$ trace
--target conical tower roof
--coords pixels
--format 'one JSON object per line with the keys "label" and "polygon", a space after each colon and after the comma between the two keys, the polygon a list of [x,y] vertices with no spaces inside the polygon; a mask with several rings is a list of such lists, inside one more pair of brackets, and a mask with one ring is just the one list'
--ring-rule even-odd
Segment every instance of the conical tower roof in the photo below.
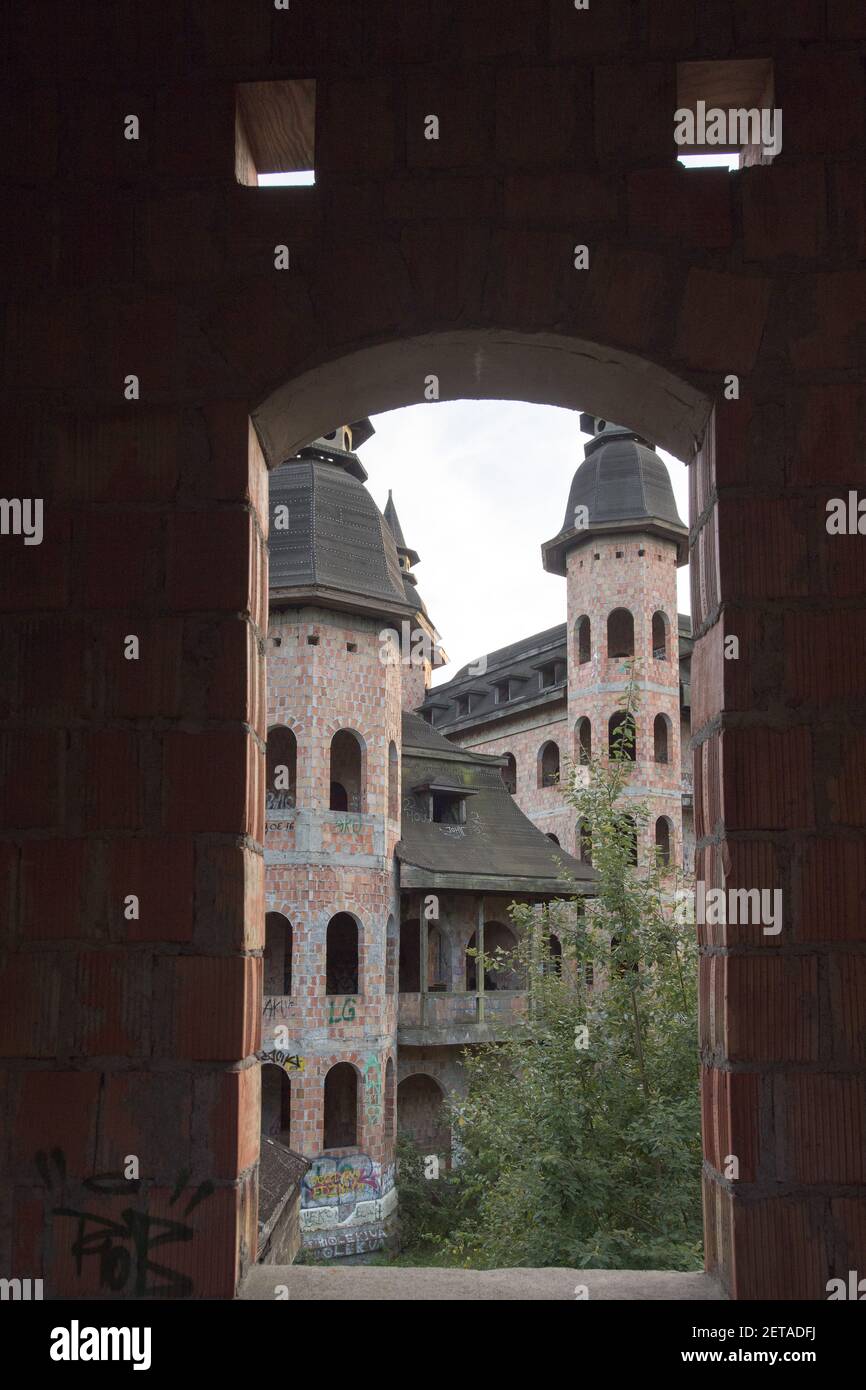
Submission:
{"label": "conical tower roof", "polygon": [[677,543],[678,564],[686,563],[688,530],[679,516],[667,467],[651,445],[634,431],[602,421],[593,421],[595,435],[585,447],[585,457],[573,477],[563,524],[559,534],[542,546],[543,564],[548,571],[564,575],[568,550],[598,535],[639,531],[662,536]]}

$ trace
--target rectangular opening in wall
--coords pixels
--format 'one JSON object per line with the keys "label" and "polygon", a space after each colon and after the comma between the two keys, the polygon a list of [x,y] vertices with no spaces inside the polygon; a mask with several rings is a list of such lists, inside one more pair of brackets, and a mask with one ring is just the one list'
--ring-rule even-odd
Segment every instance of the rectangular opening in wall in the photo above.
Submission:
{"label": "rectangular opening in wall", "polygon": [[311,185],[315,183],[315,166],[314,157],[316,84],[314,79],[295,79],[290,80],[239,84],[236,89],[236,126],[235,155],[237,180],[242,184],[261,187]]}
{"label": "rectangular opening in wall", "polygon": [[724,167],[734,170],[752,165],[771,163],[782,148],[782,115],[774,106],[774,76],[772,59],[686,62],[677,64],[677,107],[674,120],[674,139],[679,162],[686,168]]}

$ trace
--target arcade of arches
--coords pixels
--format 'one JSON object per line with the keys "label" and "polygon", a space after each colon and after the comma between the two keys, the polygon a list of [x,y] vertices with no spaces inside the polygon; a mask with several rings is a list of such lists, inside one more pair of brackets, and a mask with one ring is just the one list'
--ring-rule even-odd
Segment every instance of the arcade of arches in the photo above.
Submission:
{"label": "arcade of arches", "polygon": [[[50,51],[40,39],[40,7],[16,9],[9,101],[20,117],[8,155],[3,484],[10,495],[44,499],[43,543],[0,542],[4,628],[0,896],[4,909],[3,1127],[15,1180],[2,1183],[4,1268],[28,1267],[62,1297],[86,1293],[68,1252],[68,1223],[48,1212],[34,1154],[61,1150],[70,1183],[92,1176],[94,1154],[140,1152],[157,1192],[186,1172],[207,1173],[215,1184],[184,1260],[196,1296],[231,1298],[255,1250],[260,1086],[276,1125],[284,1103],[257,1062],[265,923],[262,869],[265,803],[266,471],[335,423],[418,402],[433,376],[442,399],[507,397],[587,410],[634,427],[690,464],[697,877],[711,885],[784,890],[785,930],[770,941],[734,928],[701,928],[701,1032],[706,1261],[735,1298],[823,1299],[829,1277],[866,1267],[866,962],[861,892],[866,881],[866,776],[862,712],[864,535],[829,536],[824,502],[863,483],[864,148],[862,14],[839,4],[614,4],[581,14],[568,4],[532,5],[426,6],[383,0],[351,24],[330,0],[229,27],[224,0],[166,44],[158,6],[136,6],[136,25],[101,29],[92,6]],[[678,170],[672,136],[677,62],[754,58],[772,60],[786,143],[775,163],[738,172]],[[317,80],[316,188],[259,190],[236,183],[234,84],[282,78],[287,69]],[[132,70],[144,95],[146,139],[120,138]],[[335,747],[332,782],[354,811],[357,754]],[[332,1080],[334,1137],[345,1136],[345,1082]],[[421,112],[439,112],[442,138],[425,142]],[[291,247],[291,270],[275,270],[274,243]],[[141,660],[123,659],[127,633],[140,636]],[[589,269],[575,269],[575,242],[588,243]],[[139,898],[139,918],[124,919],[125,895]],[[740,1158],[738,1181],[724,1176],[728,1154]],[[419,87],[418,62],[438,60]]]}

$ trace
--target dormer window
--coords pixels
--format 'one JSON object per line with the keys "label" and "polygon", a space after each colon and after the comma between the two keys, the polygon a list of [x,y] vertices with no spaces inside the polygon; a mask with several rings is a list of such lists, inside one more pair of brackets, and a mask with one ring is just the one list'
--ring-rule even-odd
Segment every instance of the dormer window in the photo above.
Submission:
{"label": "dormer window", "polygon": [[466,801],[463,795],[450,792],[435,791],[430,793],[430,818],[434,823],[452,825],[464,825],[466,820]]}
{"label": "dormer window", "polygon": [[469,715],[471,711],[471,697],[468,695],[457,696],[456,702],[457,712],[457,718]]}
{"label": "dormer window", "polygon": [[557,684],[559,671],[559,663],[551,662],[539,668],[539,688],[542,690],[551,689]]}
{"label": "dormer window", "polygon": [[511,698],[511,687],[510,682],[508,679],[496,683],[494,687],[495,703],[500,704],[507,703]]}

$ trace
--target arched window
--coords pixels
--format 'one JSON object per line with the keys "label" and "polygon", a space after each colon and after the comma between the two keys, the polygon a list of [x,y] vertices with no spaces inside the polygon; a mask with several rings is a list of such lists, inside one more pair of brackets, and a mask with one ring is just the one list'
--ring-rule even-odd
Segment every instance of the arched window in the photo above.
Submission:
{"label": "arched window", "polygon": [[654,762],[659,763],[669,763],[669,721],[665,715],[660,714],[655,717],[653,727],[654,753]]}
{"label": "arched window", "polygon": [[336,811],[365,812],[364,765],[364,747],[360,738],[353,730],[341,729],[332,737],[330,752],[330,809]]}
{"label": "arched window", "polygon": [[420,923],[418,918],[401,921],[399,941],[399,993],[416,993],[420,991]]}
{"label": "arched window", "polygon": [[501,769],[501,775],[506,788],[510,794],[515,795],[517,784],[517,766],[515,757],[511,752],[507,752],[503,755],[506,760],[506,766]]}
{"label": "arched window", "polygon": [[358,927],[353,917],[346,913],[339,913],[329,921],[326,936],[326,995],[346,995],[359,993],[359,969]]}
{"label": "arched window", "polygon": [[630,815],[625,815],[622,819],[622,829],[625,837],[628,850],[628,862],[635,867],[638,863],[638,845],[637,828],[634,818]]}
{"label": "arched window", "polygon": [[286,726],[277,726],[269,730],[267,739],[266,768],[266,808],[270,810],[291,809],[296,806],[297,774],[297,742],[294,732]]}
{"label": "arched window", "polygon": [[283,996],[292,994],[292,925],[282,914],[275,912],[266,914],[265,946],[264,950],[263,991],[265,996]]}
{"label": "arched window", "polygon": [[592,864],[592,837],[591,830],[587,822],[583,819],[578,822],[576,829],[576,857],[580,862],[590,865]]}
{"label": "arched window", "polygon": [[560,755],[558,745],[552,741],[548,741],[540,748],[538,759],[538,787],[545,787],[557,785],[559,781],[560,771]]}
{"label": "arched window", "polygon": [[666,817],[661,817],[656,820],[655,829],[655,843],[658,859],[663,866],[668,867],[672,862],[672,822]]}
{"label": "arched window", "polygon": [[392,740],[389,744],[388,757],[388,816],[393,821],[400,820],[399,791],[399,761],[396,743]]}
{"label": "arched window", "polygon": [[617,711],[610,717],[608,727],[608,750],[610,758],[617,761],[636,761],[636,728],[633,716],[622,711]]}
{"label": "arched window", "polygon": [[358,1089],[359,1074],[351,1063],[341,1062],[331,1067],[324,1080],[324,1149],[344,1148],[356,1145],[358,1141],[357,1135]]}
{"label": "arched window", "polygon": [[562,947],[560,939],[554,934],[551,934],[548,939],[548,951],[550,972],[560,977],[562,973]]}
{"label": "arched window", "polygon": [[584,716],[578,719],[575,727],[576,741],[576,761],[583,766],[590,763],[592,755],[592,728],[590,719]]}
{"label": "arched window", "polygon": [[[492,920],[484,925],[484,957],[502,960],[502,965],[489,968],[484,972],[484,991],[515,990],[522,988],[519,972],[515,967],[517,942],[516,936],[510,927]],[[477,936],[474,932],[467,944],[465,960],[466,989],[471,992],[478,989],[477,956],[468,953],[477,949]]]}
{"label": "arched window", "polygon": [[263,1063],[261,1077],[261,1134],[276,1138],[288,1145],[291,1137],[291,1083],[288,1075],[282,1067],[272,1063]]}
{"label": "arched window", "polygon": [[546,838],[559,847],[560,847],[560,842],[557,836],[553,833],[550,832],[546,834]]}
{"label": "arched window", "polygon": [[397,1120],[399,1131],[411,1140],[422,1155],[435,1154],[450,1158],[451,1139],[448,1127],[444,1121],[443,1108],[444,1095],[441,1087],[431,1076],[416,1072],[400,1082],[397,1089]]}
{"label": "arched window", "polygon": [[438,926],[431,922],[428,925],[427,939],[428,943],[427,984],[428,990],[437,991],[445,991],[448,986],[448,958],[446,940],[443,933]]}
{"label": "arched window", "polygon": [[395,994],[397,985],[397,970],[398,940],[395,919],[392,913],[388,918],[386,930],[386,979],[385,986],[386,994]]}
{"label": "arched window", "polygon": [[393,1061],[389,1056],[386,1064],[384,1084],[384,1137],[386,1145],[393,1145],[396,1138],[396,1096],[395,1073]]}
{"label": "arched window", "polygon": [[586,615],[582,615],[577,621],[575,630],[576,640],[577,660],[580,665],[589,663],[591,659],[591,625],[590,618]]}
{"label": "arched window", "polygon": [[652,619],[652,637],[653,659],[658,660],[669,660],[669,645],[668,641],[669,623],[667,616],[664,612],[659,610],[654,613]]}
{"label": "arched window", "polygon": [[634,655],[634,620],[630,611],[623,608],[616,608],[609,614],[607,622],[607,653],[609,659],[615,659],[629,657]]}

